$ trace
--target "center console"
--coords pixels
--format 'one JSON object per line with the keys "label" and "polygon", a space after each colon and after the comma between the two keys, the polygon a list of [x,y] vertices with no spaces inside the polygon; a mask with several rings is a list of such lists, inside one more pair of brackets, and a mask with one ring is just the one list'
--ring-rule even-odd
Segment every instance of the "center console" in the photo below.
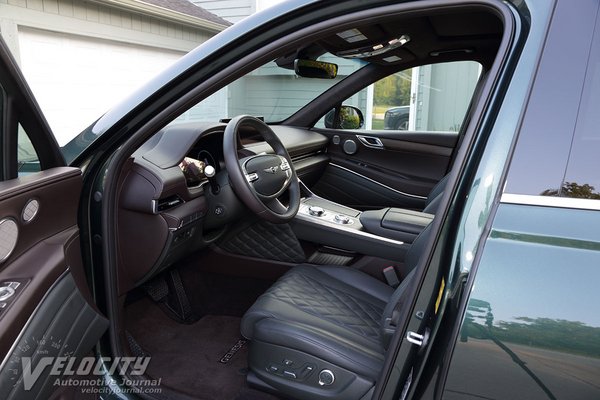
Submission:
{"label": "center console", "polygon": [[315,218],[315,221],[327,222],[356,229],[360,229],[360,222],[359,217],[361,212],[321,198],[316,196],[311,196],[303,199],[299,209],[299,214]]}
{"label": "center console", "polygon": [[375,256],[391,260],[403,261],[406,252],[414,239],[433,219],[433,215],[404,209],[392,208],[362,212],[330,201],[317,196],[312,193],[302,185],[304,194],[297,215],[291,223],[292,228],[296,236],[300,239],[362,254]]}

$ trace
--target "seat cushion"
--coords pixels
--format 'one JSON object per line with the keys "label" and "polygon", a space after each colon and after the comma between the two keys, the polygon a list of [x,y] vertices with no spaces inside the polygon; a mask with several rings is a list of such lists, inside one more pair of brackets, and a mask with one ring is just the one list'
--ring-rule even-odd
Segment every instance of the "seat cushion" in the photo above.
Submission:
{"label": "seat cushion", "polygon": [[264,294],[255,303],[244,316],[241,327],[243,335],[248,339],[283,346],[308,353],[375,380],[383,364],[384,352],[380,322],[385,308],[393,292],[391,287],[364,273],[345,267],[300,265],[292,269],[281,278]]}

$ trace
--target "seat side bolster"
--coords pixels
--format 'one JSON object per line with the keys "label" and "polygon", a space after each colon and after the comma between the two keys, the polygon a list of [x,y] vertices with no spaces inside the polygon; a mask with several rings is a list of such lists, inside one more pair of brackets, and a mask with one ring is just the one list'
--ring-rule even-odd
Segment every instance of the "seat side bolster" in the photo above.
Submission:
{"label": "seat side bolster", "polygon": [[294,349],[314,356],[348,370],[369,379],[376,380],[382,368],[384,359],[383,349],[379,346],[366,347],[362,344],[355,343],[348,339],[324,330],[298,323],[271,318],[265,318],[255,324],[253,340]]}

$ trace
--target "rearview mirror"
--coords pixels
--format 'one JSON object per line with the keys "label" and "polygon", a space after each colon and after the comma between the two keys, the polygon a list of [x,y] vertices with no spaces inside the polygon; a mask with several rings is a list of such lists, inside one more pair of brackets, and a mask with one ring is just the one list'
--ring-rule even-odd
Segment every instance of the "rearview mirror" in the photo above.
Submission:
{"label": "rearview mirror", "polygon": [[294,68],[295,72],[298,76],[310,78],[329,79],[333,79],[337,76],[338,68],[337,64],[319,61],[302,59],[296,59],[294,63]]}

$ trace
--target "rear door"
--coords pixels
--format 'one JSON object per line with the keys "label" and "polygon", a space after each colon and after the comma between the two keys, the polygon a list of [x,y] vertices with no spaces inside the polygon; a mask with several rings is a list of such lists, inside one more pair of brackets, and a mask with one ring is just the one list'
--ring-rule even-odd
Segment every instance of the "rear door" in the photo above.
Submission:
{"label": "rear door", "polygon": [[342,103],[359,108],[365,120],[362,129],[324,129],[319,131],[330,137],[328,150],[331,160],[322,177],[312,189],[318,195],[351,207],[363,210],[390,207],[422,209],[428,195],[437,182],[446,175],[451,166],[453,156],[465,118],[481,73],[480,65],[475,62],[467,61],[421,66],[391,75],[360,91]]}
{"label": "rear door", "polygon": [[46,122],[22,77],[4,42],[0,39],[0,149],[1,153],[0,182],[0,399],[45,399],[60,388],[55,382],[66,368],[55,367],[71,357],[87,355],[107,327],[107,320],[98,312],[93,304],[83,268],[77,219],[82,178],[80,169],[65,166],[63,158]]}

